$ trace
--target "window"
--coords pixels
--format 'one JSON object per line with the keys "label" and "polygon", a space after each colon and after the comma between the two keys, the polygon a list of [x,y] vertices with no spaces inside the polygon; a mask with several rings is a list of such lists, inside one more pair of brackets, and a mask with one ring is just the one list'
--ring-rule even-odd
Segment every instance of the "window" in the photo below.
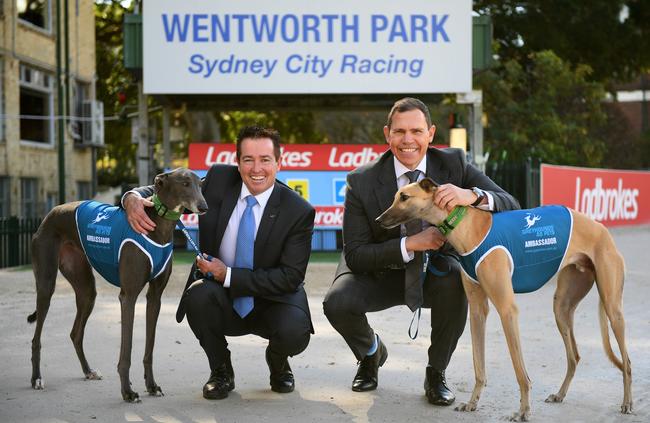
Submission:
{"label": "window", "polygon": [[20,65],[20,137],[21,141],[33,142],[43,144],[53,144],[54,123],[53,120],[53,78],[48,74],[44,72],[24,65]]}
{"label": "window", "polygon": [[50,30],[50,0],[17,0],[18,18],[21,20],[30,24],[48,31]]}
{"label": "window", "polygon": [[79,200],[86,200],[91,199],[92,195],[91,190],[91,184],[90,182],[82,181],[77,181],[77,196]]}
{"label": "window", "polygon": [[0,177],[0,218],[6,217],[10,217],[10,188],[9,183],[10,181],[8,177]]}
{"label": "window", "polygon": [[45,208],[46,213],[49,213],[53,208],[59,204],[58,199],[58,193],[56,192],[50,192],[46,194],[46,210]]}
{"label": "window", "polygon": [[75,118],[70,121],[70,128],[75,144],[81,144],[83,141],[82,137],[83,127],[86,123],[82,118],[88,118],[88,116],[84,116],[84,101],[89,99],[90,85],[77,80],[72,85],[72,96],[74,103],[72,112]]}
{"label": "window", "polygon": [[35,178],[21,178],[21,199],[22,217],[33,218],[38,217],[37,206],[37,192],[38,180]]}
{"label": "window", "polygon": [[[4,62],[2,58],[0,58],[0,115],[4,114],[5,107],[4,100]],[[1,119],[0,124],[0,142],[4,141],[5,128],[5,124],[6,118],[5,119]],[[0,9],[2,6],[2,1],[0,1]]]}

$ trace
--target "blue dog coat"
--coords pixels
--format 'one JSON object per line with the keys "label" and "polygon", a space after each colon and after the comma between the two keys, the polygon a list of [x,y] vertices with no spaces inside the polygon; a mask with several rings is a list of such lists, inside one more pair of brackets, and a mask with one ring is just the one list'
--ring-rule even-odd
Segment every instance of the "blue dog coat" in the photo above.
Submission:
{"label": "blue dog coat", "polygon": [[120,287],[119,270],[119,259],[122,248],[126,243],[131,242],[137,246],[148,258],[151,266],[150,281],[159,275],[165,268],[172,254],[173,246],[171,242],[163,245],[158,244],[147,237],[134,231],[128,223],[126,217],[126,213],[121,208],[92,201],[87,201],[80,204],[76,211],[76,220],[79,237],[85,252],[92,266],[108,281],[116,286]]}
{"label": "blue dog coat", "polygon": [[571,212],[564,206],[546,206],[533,209],[508,211],[504,212],[494,213],[492,225],[484,240],[473,250],[461,256],[461,266],[468,277],[477,283],[476,268],[493,249],[502,248],[510,258],[512,283],[515,293],[525,293],[537,290],[552,278],[558,270],[566,252],[570,239],[573,221]]}

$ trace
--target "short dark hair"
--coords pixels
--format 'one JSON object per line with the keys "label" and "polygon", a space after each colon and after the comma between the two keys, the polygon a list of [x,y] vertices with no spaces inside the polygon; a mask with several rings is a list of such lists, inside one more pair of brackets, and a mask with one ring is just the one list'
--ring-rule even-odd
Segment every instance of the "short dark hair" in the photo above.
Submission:
{"label": "short dark hair", "polygon": [[396,101],[390,111],[388,115],[386,126],[390,129],[392,123],[392,119],[395,113],[401,113],[413,110],[420,110],[424,114],[428,128],[432,126],[430,114],[428,107],[419,99],[409,97],[405,97]]}
{"label": "short dark hair", "polygon": [[277,161],[279,161],[281,153],[280,134],[275,129],[252,125],[254,126],[246,126],[241,129],[236,140],[236,155],[238,162],[241,155],[241,144],[244,139],[258,139],[267,138],[272,140],[273,144],[274,154]]}

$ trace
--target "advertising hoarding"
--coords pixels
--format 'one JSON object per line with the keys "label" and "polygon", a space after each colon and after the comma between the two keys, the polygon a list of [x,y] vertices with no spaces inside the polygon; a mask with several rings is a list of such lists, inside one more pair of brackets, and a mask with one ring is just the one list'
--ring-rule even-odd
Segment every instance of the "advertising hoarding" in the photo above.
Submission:
{"label": "advertising hoarding", "polygon": [[604,169],[597,169],[541,164],[541,205],[560,204],[570,207],[583,213],[607,226],[637,225],[650,223],[650,172],[644,171],[631,171]]}

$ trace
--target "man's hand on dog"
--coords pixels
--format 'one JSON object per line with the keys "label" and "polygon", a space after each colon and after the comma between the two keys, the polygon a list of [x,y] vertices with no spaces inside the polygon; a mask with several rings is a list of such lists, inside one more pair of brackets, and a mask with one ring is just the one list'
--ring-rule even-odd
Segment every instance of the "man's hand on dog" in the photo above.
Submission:
{"label": "man's hand on dog", "polygon": [[136,194],[130,193],[124,197],[123,204],[127,216],[127,220],[132,228],[137,232],[145,235],[154,230],[156,225],[145,212],[145,207],[153,207],[154,203]]}
{"label": "man's hand on dog", "polygon": [[434,199],[434,203],[440,208],[444,210],[450,211],[457,206],[467,206],[473,204],[477,200],[477,195],[472,190],[461,188],[452,184],[443,184],[438,187]]}
{"label": "man's hand on dog", "polygon": [[446,241],[446,239],[437,228],[431,226],[416,234],[406,237],[405,246],[408,251],[417,251],[436,250],[442,247],[442,246]]}
{"label": "man's hand on dog", "polygon": [[212,279],[220,283],[224,282],[226,275],[226,267],[224,263],[217,258],[206,255],[208,254],[203,254],[203,257],[197,256],[196,260],[196,264],[199,270],[205,275],[212,274]]}

